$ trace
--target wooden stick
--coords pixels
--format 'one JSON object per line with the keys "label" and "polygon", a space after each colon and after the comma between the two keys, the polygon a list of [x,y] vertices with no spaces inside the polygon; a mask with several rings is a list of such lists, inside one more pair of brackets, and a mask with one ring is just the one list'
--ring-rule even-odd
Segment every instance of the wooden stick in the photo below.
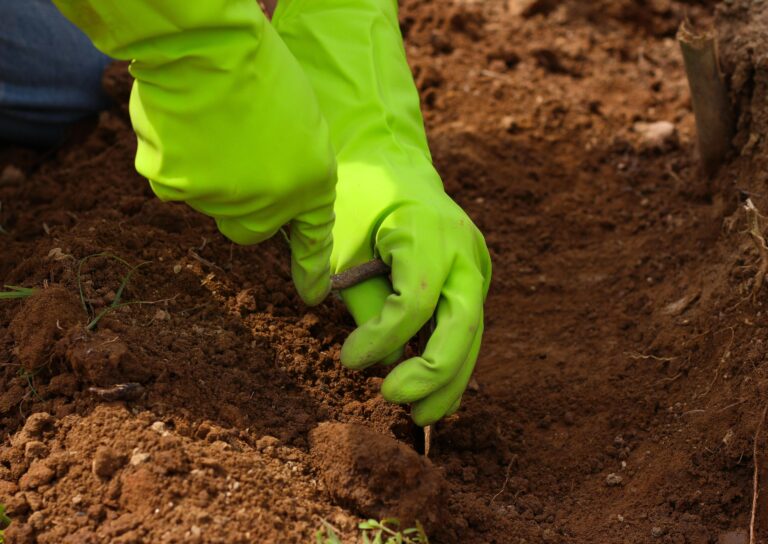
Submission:
{"label": "wooden stick", "polygon": [[704,171],[709,178],[714,176],[731,148],[731,142],[735,132],[735,118],[732,106],[720,68],[717,47],[717,35],[715,29],[699,31],[688,21],[683,21],[677,34],[677,38],[680,45],[690,89],[697,130],[698,144]]}
{"label": "wooden stick", "polygon": [[375,259],[349,269],[339,274],[333,275],[331,278],[332,289],[337,291],[349,288],[368,279],[375,277],[389,274],[390,270],[389,266],[379,259]]}

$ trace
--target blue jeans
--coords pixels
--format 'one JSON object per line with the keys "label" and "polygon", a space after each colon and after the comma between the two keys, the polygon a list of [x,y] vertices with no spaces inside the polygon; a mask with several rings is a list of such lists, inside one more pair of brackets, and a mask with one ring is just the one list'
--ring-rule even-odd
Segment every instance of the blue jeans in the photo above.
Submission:
{"label": "blue jeans", "polygon": [[111,61],[107,56],[96,50],[88,38],[66,19],[49,0],[0,0],[0,137],[0,141],[39,146],[56,144],[74,123],[108,105],[110,101],[101,88],[101,77],[104,67]]}

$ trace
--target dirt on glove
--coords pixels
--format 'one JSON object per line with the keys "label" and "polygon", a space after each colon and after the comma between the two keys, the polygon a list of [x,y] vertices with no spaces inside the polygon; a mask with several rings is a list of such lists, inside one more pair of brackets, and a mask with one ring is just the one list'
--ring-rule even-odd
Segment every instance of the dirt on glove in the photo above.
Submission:
{"label": "dirt on glove", "polygon": [[[704,181],[695,158],[694,119],[674,32],[684,13],[704,24],[716,14],[713,1],[404,1],[400,12],[406,47],[420,92],[434,159],[448,190],[485,232],[495,267],[486,313],[487,332],[476,375],[457,414],[436,425],[429,462],[413,454],[421,439],[405,408],[386,404],[377,393],[387,369],[348,372],[339,364],[339,350],[354,324],[338,299],[307,309],[290,283],[289,252],[282,236],[255,247],[235,247],[218,234],[212,221],[179,204],[160,203],[133,169],[135,142],[125,108],[129,80],[123,66],[112,67],[104,83],[118,103],[53,151],[0,150],[0,277],[4,284],[38,288],[32,299],[0,302],[0,498],[13,522],[5,538],[12,544],[312,542],[324,519],[349,543],[360,541],[356,524],[366,516],[398,515],[427,523],[433,543],[744,543],[750,522],[755,465],[760,489],[768,489],[764,440],[757,431],[767,401],[768,292],[750,300],[757,255],[737,201],[740,188],[768,215],[764,26],[766,3],[735,0],[718,8],[724,66],[740,118],[733,158],[713,182]],[[762,513],[756,520],[758,534],[768,528]]]}

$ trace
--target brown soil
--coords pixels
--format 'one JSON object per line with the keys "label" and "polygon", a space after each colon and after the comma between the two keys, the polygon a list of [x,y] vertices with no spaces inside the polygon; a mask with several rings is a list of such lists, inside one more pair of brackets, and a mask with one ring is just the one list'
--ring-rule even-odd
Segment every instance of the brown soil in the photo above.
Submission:
{"label": "brown soil", "polygon": [[[752,191],[759,209],[768,210],[768,160],[764,25],[767,4],[737,0],[720,9],[724,62],[741,116],[736,156],[712,185],[703,181],[695,161],[694,124],[674,32],[684,13],[706,22],[714,3],[664,0],[455,2],[406,0],[400,13],[409,56],[421,91],[434,158],[449,191],[485,231],[496,269],[487,309],[487,334],[477,374],[458,414],[436,426],[430,464],[412,454],[420,438],[403,408],[386,404],[377,393],[385,369],[356,373],[342,369],[337,354],[353,323],[336,299],[312,310],[303,306],[291,288],[286,247],[279,237],[257,247],[235,247],[220,236],[211,221],[178,204],[161,204],[133,169],[134,140],[123,105],[101,115],[95,125],[59,149],[45,153],[13,148],[0,152],[2,283],[41,288],[31,300],[0,303],[0,497],[15,522],[7,532],[9,543],[309,542],[324,518],[352,543],[360,516],[390,514],[423,519],[437,543],[674,543],[741,542],[750,517],[754,465],[768,466],[761,439],[755,460],[752,443],[766,402],[767,292],[750,301],[757,253],[747,235],[733,187]],[[676,134],[660,143],[647,141],[638,122],[674,122]],[[88,389],[138,381],[129,401],[100,396]],[[139,264],[120,296],[123,302],[141,302],[109,311],[89,330],[85,326],[114,302],[126,272]],[[110,92],[125,101],[125,74],[116,67],[106,79]]]}

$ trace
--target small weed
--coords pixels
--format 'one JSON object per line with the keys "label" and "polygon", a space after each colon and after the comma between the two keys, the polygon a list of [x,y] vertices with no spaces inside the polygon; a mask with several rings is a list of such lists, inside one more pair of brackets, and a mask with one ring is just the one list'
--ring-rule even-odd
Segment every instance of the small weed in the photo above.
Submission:
{"label": "small weed", "polygon": [[359,524],[358,528],[362,530],[362,538],[363,544],[430,544],[421,524],[417,520],[416,527],[399,531],[400,521],[395,518],[388,518],[380,521],[374,519],[370,519]]}
{"label": "small weed", "polygon": [[5,505],[0,502],[0,544],[5,544],[4,530],[10,525],[12,521],[5,513]]}
{"label": "small weed", "polygon": [[[99,253],[84,257],[78,264],[77,271],[77,281],[80,299],[84,309],[89,317],[89,321],[85,328],[88,330],[94,330],[101,319],[110,312],[125,306],[135,304],[148,304],[148,302],[142,301],[125,302],[121,303],[122,294],[131,278],[132,274],[141,267],[150,263],[148,262],[142,262],[135,266],[132,266],[124,260],[116,256],[106,253]],[[120,285],[111,304],[97,314],[93,308],[86,300],[82,282],[82,268],[86,261],[98,257],[102,257],[114,260],[124,265],[129,268],[128,272],[123,277]]]}
{"label": "small weed", "polygon": [[315,534],[316,540],[316,544],[342,544],[342,543],[333,526],[325,520],[322,520],[323,527],[320,528]]}
{"label": "small weed", "polygon": [[10,285],[5,285],[6,291],[0,291],[0,300],[7,300],[16,299],[27,298],[33,295],[37,291],[36,289]]}
{"label": "small weed", "polygon": [[[416,527],[399,531],[400,521],[395,518],[388,518],[380,521],[373,519],[360,523],[358,527],[361,531],[361,544],[429,544],[428,538],[421,524],[417,520]],[[337,531],[332,525],[325,520],[321,520],[323,525],[315,534],[317,544],[342,544]]]}
{"label": "small weed", "polygon": [[30,392],[38,401],[42,402],[44,401],[38,392],[35,386],[34,380],[36,375],[43,369],[39,368],[33,371],[30,371],[22,367],[17,371],[17,375],[22,379],[26,381],[27,385],[29,388]]}

